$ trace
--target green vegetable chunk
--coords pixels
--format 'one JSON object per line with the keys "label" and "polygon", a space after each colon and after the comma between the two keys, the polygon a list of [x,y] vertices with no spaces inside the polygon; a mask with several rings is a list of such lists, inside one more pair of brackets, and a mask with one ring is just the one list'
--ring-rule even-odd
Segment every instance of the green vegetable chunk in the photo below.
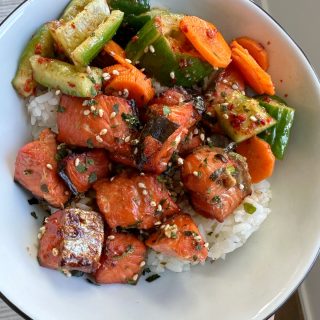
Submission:
{"label": "green vegetable chunk", "polygon": [[79,70],[74,66],[67,63],[52,59],[44,58],[38,55],[33,55],[30,59],[33,72],[34,78],[38,83],[46,87],[60,89],[65,94],[80,97],[93,97],[97,95],[101,87],[102,81],[101,79],[102,75],[102,71],[97,68],[91,68],[91,73],[89,74],[84,70]]}
{"label": "green vegetable chunk", "polygon": [[223,103],[215,105],[218,120],[220,125],[231,139],[238,143],[248,139],[275,125],[277,121],[271,117],[260,105],[258,100],[246,96],[239,91],[234,91],[226,97]]}
{"label": "green vegetable chunk", "polygon": [[249,203],[246,202],[242,205],[244,206],[244,210],[249,214],[253,214],[256,210],[256,207],[253,205]]}
{"label": "green vegetable chunk", "polygon": [[150,5],[149,0],[108,0],[108,4],[109,4],[112,10],[118,9],[119,10],[123,11],[126,15],[130,14],[137,15],[145,12],[149,10],[150,10]]}
{"label": "green vegetable chunk", "polygon": [[75,65],[81,66],[85,66],[89,64],[98,54],[101,50],[107,41],[111,39],[116,32],[120,25],[123,19],[124,13],[118,10],[114,10],[105,22],[101,23],[94,33],[90,36],[80,45],[71,53],[71,57]]}
{"label": "green vegetable chunk", "polygon": [[25,48],[20,58],[19,63],[18,69],[12,83],[14,87],[21,96],[26,97],[30,96],[33,93],[37,83],[33,80],[32,71],[31,65],[29,60],[34,54],[38,54],[45,57],[53,57],[53,40],[49,31],[48,25],[46,24],[39,29],[28,43]]}
{"label": "green vegetable chunk", "polygon": [[60,19],[62,19],[66,22],[71,20],[74,19],[77,14],[83,10],[85,6],[91,2],[93,0],[72,0],[67,6],[61,16]]}
{"label": "green vegetable chunk", "polygon": [[289,141],[290,133],[293,123],[294,119],[295,110],[287,106],[285,102],[281,99],[275,96],[272,97],[268,96],[259,96],[258,99],[261,106],[268,112],[270,116],[277,120],[277,124],[273,127],[267,130],[260,135],[260,137],[270,144],[272,151],[277,159],[283,159],[285,151],[287,147]]}

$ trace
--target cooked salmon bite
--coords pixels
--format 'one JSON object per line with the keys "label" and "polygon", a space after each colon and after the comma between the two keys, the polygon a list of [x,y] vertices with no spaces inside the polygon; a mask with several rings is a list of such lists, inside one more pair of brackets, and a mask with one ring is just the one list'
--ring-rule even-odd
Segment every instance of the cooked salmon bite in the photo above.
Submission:
{"label": "cooked salmon bite", "polygon": [[201,147],[197,149],[185,159],[182,169],[182,180],[186,189],[190,192],[191,201],[194,208],[198,213],[208,218],[215,219],[222,223],[241,203],[246,196],[251,194],[251,178],[248,172],[248,167],[244,158],[236,153],[230,152],[226,153],[224,149],[205,147]]}
{"label": "cooked salmon bite", "polygon": [[57,123],[59,132],[58,137],[58,141],[71,145],[92,148],[104,148],[111,152],[128,155],[132,150],[131,140],[135,139],[136,131],[131,129],[128,119],[137,118],[127,100],[121,98],[110,96],[100,95],[90,100],[63,95],[60,102],[61,110],[57,115]]}
{"label": "cooked salmon bite", "polygon": [[144,175],[123,173],[109,180],[102,180],[94,184],[94,188],[96,192],[97,203],[102,214],[110,227],[113,228],[119,227],[128,228],[149,229],[160,223],[166,218],[180,211],[178,206],[174,203],[164,185],[157,181],[156,175]]}
{"label": "cooked salmon bite", "polygon": [[48,129],[44,129],[40,135],[39,140],[34,141],[27,144],[19,150],[15,164],[15,168],[14,179],[35,196],[45,200],[52,206],[62,208],[68,200],[70,196],[70,193],[63,181],[58,175],[58,167],[56,159],[57,145],[55,138],[55,134]]}
{"label": "cooked salmon bite", "polygon": [[145,261],[147,252],[146,247],[143,242],[133,235],[132,234],[118,233],[112,233],[106,237],[105,244],[100,262],[101,264],[98,270],[92,275],[96,283],[101,284],[121,283],[126,284],[136,284],[143,269],[146,263]]}
{"label": "cooked salmon bite", "polygon": [[155,251],[165,255],[175,257],[182,260],[187,260],[195,262],[203,262],[206,260],[208,253],[207,245],[201,235],[197,226],[189,214],[181,214],[180,215],[176,215],[167,220],[160,228],[147,239],[146,245]]}
{"label": "cooked salmon bite", "polygon": [[109,166],[110,162],[107,155],[106,151],[102,149],[95,149],[95,150],[79,153],[74,153],[68,156],[61,161],[59,165],[59,174],[64,181],[66,182],[70,189],[74,194],[82,193],[88,191],[90,188],[96,181],[107,177],[109,172]]}
{"label": "cooked salmon bite", "polygon": [[66,272],[74,270],[90,273],[95,271],[100,266],[99,262],[102,250],[104,235],[104,227],[102,218],[99,213],[74,208],[70,208],[56,212],[46,219],[44,225],[40,228],[40,232],[38,236],[39,240],[38,260],[41,266]]}

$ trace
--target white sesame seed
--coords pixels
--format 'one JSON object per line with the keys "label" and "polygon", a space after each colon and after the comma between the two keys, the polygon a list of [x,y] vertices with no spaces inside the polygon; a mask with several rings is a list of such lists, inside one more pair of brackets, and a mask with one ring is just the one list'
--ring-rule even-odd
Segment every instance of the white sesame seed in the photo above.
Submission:
{"label": "white sesame seed", "polygon": [[100,132],[100,136],[106,135],[108,131],[108,129],[104,128],[106,129],[102,129]]}
{"label": "white sesame seed", "polygon": [[258,121],[257,120],[257,119],[253,114],[251,117],[250,115],[250,120],[254,122]]}
{"label": "white sesame seed", "polygon": [[72,276],[71,272],[65,269],[60,270],[63,272],[65,276],[69,278],[70,277]]}
{"label": "white sesame seed", "polygon": [[89,100],[84,100],[82,104],[82,106],[87,106],[89,102]]}
{"label": "white sesame seed", "polygon": [[91,69],[90,66],[87,66],[86,69],[86,71],[89,75],[92,71]]}
{"label": "white sesame seed", "polygon": [[118,91],[118,95],[121,96],[122,96],[123,92],[122,91]]}
{"label": "white sesame seed", "polygon": [[209,136],[206,140],[209,142],[211,142],[211,138]]}
{"label": "white sesame seed", "polygon": [[226,103],[221,103],[221,106],[224,107],[228,107],[229,103],[224,102]]}
{"label": "white sesame seed", "polygon": [[155,50],[152,44],[151,46],[150,44],[149,49],[151,53],[155,53]]}
{"label": "white sesame seed", "polygon": [[84,110],[83,113],[86,117],[87,116],[90,114],[90,110]]}
{"label": "white sesame seed", "polygon": [[239,89],[238,85],[234,83],[232,86],[233,91],[234,90],[238,90]]}
{"label": "white sesame seed", "polygon": [[123,95],[126,99],[129,95],[129,90],[125,88],[123,91]]}
{"label": "white sesame seed", "polygon": [[240,92],[243,94],[244,96],[246,94],[244,90]]}
{"label": "white sesame seed", "polygon": [[166,225],[161,225],[160,229],[164,229]]}
{"label": "white sesame seed", "polygon": [[157,223],[156,221],[154,225],[157,225],[155,226],[160,225],[161,225],[161,221],[157,221]]}
{"label": "white sesame seed", "polygon": [[244,189],[244,185],[243,184],[239,184],[239,189],[242,190]]}
{"label": "white sesame seed", "polygon": [[104,110],[103,109],[100,109],[98,110],[99,116],[100,117],[102,118],[104,114]]}
{"label": "white sesame seed", "polygon": [[55,93],[55,95],[58,95],[62,92],[60,90],[56,90]]}
{"label": "white sesame seed", "polygon": [[91,112],[94,112],[96,109],[96,107],[92,106],[90,108]]}
{"label": "white sesame seed", "polygon": [[132,279],[133,281],[137,281],[137,280],[139,276],[138,274],[135,274]]}
{"label": "white sesame seed", "polygon": [[214,71],[218,71],[220,69],[218,67],[214,67]]}
{"label": "white sesame seed", "polygon": [[46,163],[46,167],[50,170],[53,170],[53,166],[52,165],[48,163],[47,165]]}
{"label": "white sesame seed", "polygon": [[195,128],[193,132],[196,136],[199,132],[198,128]]}
{"label": "white sesame seed", "polygon": [[178,158],[178,160],[177,161],[179,165],[183,165],[184,164],[184,160],[182,158]]}
{"label": "white sesame seed", "polygon": [[132,61],[131,60],[126,58],[125,61],[129,63],[130,64],[132,64]]}
{"label": "white sesame seed", "polygon": [[142,191],[143,195],[148,195],[148,191],[145,189]]}
{"label": "white sesame seed", "polygon": [[149,51],[149,47],[147,47],[149,46],[145,47],[144,52],[145,53],[147,53]]}
{"label": "white sesame seed", "polygon": [[156,207],[157,205],[155,201],[151,201],[150,204],[152,207]]}
{"label": "white sesame seed", "polygon": [[146,262],[144,261],[143,260],[140,264],[140,268],[141,267],[145,266]]}
{"label": "white sesame seed", "polygon": [[103,73],[102,76],[105,81],[107,81],[111,79],[111,75],[108,73]]}
{"label": "white sesame seed", "polygon": [[224,119],[229,119],[229,118],[228,114],[224,113],[223,116]]}
{"label": "white sesame seed", "polygon": [[75,160],[75,166],[78,166],[80,164],[80,160],[81,159],[77,158]]}
{"label": "white sesame seed", "polygon": [[178,145],[180,143],[181,139],[180,134],[175,140],[176,145]]}
{"label": "white sesame seed", "polygon": [[209,247],[209,243],[207,241],[204,245],[205,248],[208,248]]}
{"label": "white sesame seed", "polygon": [[129,136],[127,136],[124,140],[127,144],[129,142],[131,137]]}
{"label": "white sesame seed", "polygon": [[198,236],[194,236],[194,239],[198,242],[200,242],[202,240],[201,236],[197,235]]}
{"label": "white sesame seed", "polygon": [[135,145],[139,143],[139,140],[137,139],[135,139],[130,142],[132,143],[130,144]]}
{"label": "white sesame seed", "polygon": [[103,139],[98,135],[97,134],[96,139],[99,143],[102,143],[103,141]]}
{"label": "white sesame seed", "polygon": [[119,71],[117,70],[113,70],[112,73],[114,75],[118,75],[116,76],[120,75]]}
{"label": "white sesame seed", "polygon": [[52,251],[52,255],[54,256],[58,256],[59,252],[57,248],[53,248]]}
{"label": "white sesame seed", "polygon": [[115,178],[116,177],[111,177],[110,180],[111,183]]}
{"label": "white sesame seed", "polygon": [[64,193],[65,195],[69,195],[69,191],[65,191]]}
{"label": "white sesame seed", "polygon": [[144,183],[140,182],[138,183],[138,187],[142,189],[146,189],[146,185]]}
{"label": "white sesame seed", "polygon": [[183,182],[180,181],[179,184],[180,186],[184,186]]}
{"label": "white sesame seed", "polygon": [[134,154],[135,156],[138,152],[138,148],[135,148],[134,150]]}
{"label": "white sesame seed", "polygon": [[193,175],[195,176],[199,176],[199,172],[197,171],[193,171]]}
{"label": "white sesame seed", "polygon": [[145,68],[141,68],[140,71],[143,72],[145,71]]}
{"label": "white sesame seed", "polygon": [[110,55],[113,56],[115,55],[115,52],[114,51],[110,51]]}
{"label": "white sesame seed", "polygon": [[110,119],[112,119],[116,117],[116,112],[112,112],[110,115]]}
{"label": "white sesame seed", "polygon": [[145,176],[145,173],[141,172],[140,175],[141,176]]}
{"label": "white sesame seed", "polygon": [[136,65],[140,63],[140,61],[138,60],[136,61],[135,62]]}
{"label": "white sesame seed", "polygon": [[115,238],[115,236],[114,235],[110,235],[106,238],[109,240],[114,240]]}
{"label": "white sesame seed", "polygon": [[157,208],[157,211],[162,211],[162,205],[160,203]]}
{"label": "white sesame seed", "polygon": [[172,166],[172,162],[169,162],[168,165],[170,168]]}
{"label": "white sesame seed", "polygon": [[228,80],[224,79],[221,81],[225,84],[229,83],[228,82]]}
{"label": "white sesame seed", "polygon": [[207,115],[211,116],[213,114],[210,112],[206,112]]}
{"label": "white sesame seed", "polygon": [[171,71],[170,73],[170,77],[171,79],[175,79],[175,75],[174,71]]}
{"label": "white sesame seed", "polygon": [[202,132],[200,135],[200,140],[203,141],[205,140],[205,136]]}

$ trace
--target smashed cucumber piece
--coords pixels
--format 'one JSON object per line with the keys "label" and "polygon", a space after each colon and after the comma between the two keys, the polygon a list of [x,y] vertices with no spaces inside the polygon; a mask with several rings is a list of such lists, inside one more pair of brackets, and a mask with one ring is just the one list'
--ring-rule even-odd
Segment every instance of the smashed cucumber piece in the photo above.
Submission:
{"label": "smashed cucumber piece", "polygon": [[85,66],[89,64],[98,54],[101,50],[107,41],[111,39],[116,32],[120,25],[123,19],[124,13],[118,10],[114,10],[111,14],[94,32],[91,36],[90,36],[80,45],[71,53],[71,58],[75,65],[81,66]]}
{"label": "smashed cucumber piece", "polygon": [[74,19],[77,14],[82,11],[87,4],[93,0],[72,0],[67,6],[61,16],[60,19],[62,19],[66,22],[71,20]]}
{"label": "smashed cucumber piece", "polygon": [[45,57],[53,57],[53,40],[49,31],[48,25],[46,24],[41,26],[35,34],[27,44],[21,56],[20,55],[19,65],[15,76],[12,82],[13,86],[21,96],[26,97],[30,96],[34,91],[36,84],[33,78],[31,65],[29,60],[34,54],[38,54]]}
{"label": "smashed cucumber piece", "polygon": [[257,98],[260,104],[268,113],[272,117],[277,120],[277,124],[260,134],[260,138],[261,138],[270,144],[272,151],[277,159],[283,159],[289,141],[290,133],[291,129],[293,125],[295,110],[287,105],[284,100],[276,96],[259,96]]}
{"label": "smashed cucumber piece", "polygon": [[72,65],[58,60],[45,58],[38,55],[35,55],[30,58],[30,62],[33,70],[34,79],[40,84],[46,87],[51,88],[59,89],[65,94],[80,97],[95,97],[100,91],[102,83],[102,70],[95,68],[90,68],[90,73],[88,74],[85,69],[81,70]]}
{"label": "smashed cucumber piece", "polygon": [[219,123],[228,136],[234,141],[238,143],[248,139],[262,132],[276,124],[276,120],[267,113],[265,109],[261,107],[258,100],[246,96],[236,89],[226,97],[223,103],[215,105],[215,109]]}
{"label": "smashed cucumber piece", "polygon": [[132,14],[134,15],[138,15],[147,11],[150,10],[150,4],[149,0],[108,0],[108,4],[112,10],[118,9],[116,10],[121,10],[126,15]]}

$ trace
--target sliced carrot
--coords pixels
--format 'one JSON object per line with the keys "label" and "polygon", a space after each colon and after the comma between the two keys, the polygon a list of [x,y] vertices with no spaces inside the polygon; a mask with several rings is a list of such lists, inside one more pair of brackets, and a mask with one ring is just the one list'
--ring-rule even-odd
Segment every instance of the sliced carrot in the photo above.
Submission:
{"label": "sliced carrot", "polygon": [[108,41],[104,48],[105,53],[106,52],[115,60],[122,65],[123,65],[130,68],[132,67],[132,65],[130,61],[126,59],[126,55],[124,50],[115,42],[113,40],[109,40],[111,41]]}
{"label": "sliced carrot", "polygon": [[126,98],[135,100],[138,107],[141,107],[145,105],[154,97],[155,93],[151,80],[139,70],[135,67],[131,65],[131,67],[129,68],[119,64],[113,66],[105,68],[104,72],[110,74],[111,78],[110,80],[106,82],[105,91],[108,94],[119,93]]}
{"label": "sliced carrot", "polygon": [[252,183],[257,183],[271,176],[272,175],[275,163],[275,157],[272,152],[269,144],[263,140],[255,136],[247,140],[240,143],[236,148],[236,152],[245,157],[246,157],[250,174],[252,179]]}
{"label": "sliced carrot", "polygon": [[249,85],[259,94],[264,94],[275,95],[275,90],[274,85],[271,78],[269,74],[264,71],[246,49],[241,46],[236,40],[231,43],[231,48],[232,60],[243,76]]}
{"label": "sliced carrot", "polygon": [[208,61],[212,66],[217,67],[225,68],[231,61],[231,52],[229,47],[222,35],[214,25],[197,17],[193,16],[184,16],[180,22],[180,28],[187,38],[206,61]]}
{"label": "sliced carrot", "polygon": [[248,37],[240,37],[235,40],[244,48],[247,49],[250,54],[256,61],[265,72],[268,69],[269,65],[269,59],[268,54],[263,45],[258,42],[255,40]]}

